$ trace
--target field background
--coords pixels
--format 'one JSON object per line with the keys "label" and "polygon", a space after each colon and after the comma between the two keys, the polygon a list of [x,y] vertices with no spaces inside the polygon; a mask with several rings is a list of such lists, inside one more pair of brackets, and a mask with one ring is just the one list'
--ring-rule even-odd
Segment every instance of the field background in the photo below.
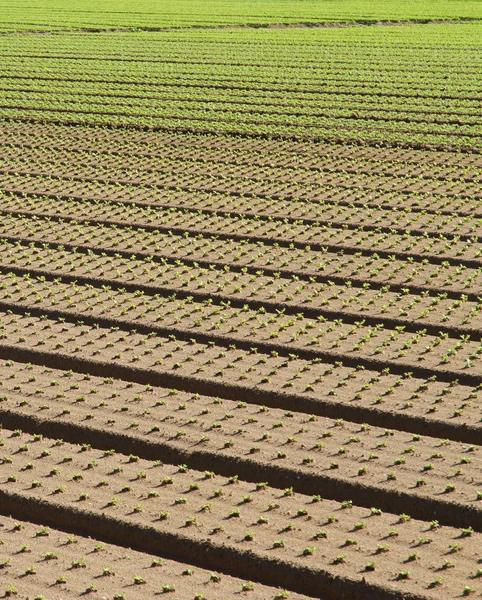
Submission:
{"label": "field background", "polygon": [[272,0],[210,0],[200,3],[193,3],[188,0],[172,1],[142,0],[135,3],[125,1],[101,0],[97,2],[76,0],[67,7],[62,0],[44,1],[22,0],[18,2],[2,2],[1,29],[16,31],[33,29],[42,30],[100,28],[154,28],[232,25],[248,25],[357,21],[391,21],[427,19],[476,20],[482,18],[482,7],[480,0],[432,0],[424,3],[413,0]]}
{"label": "field background", "polygon": [[482,2],[461,0],[423,2],[338,0],[74,2],[0,2],[0,597],[55,599],[59,597],[215,599],[370,600],[480,597],[482,593],[482,367]]}

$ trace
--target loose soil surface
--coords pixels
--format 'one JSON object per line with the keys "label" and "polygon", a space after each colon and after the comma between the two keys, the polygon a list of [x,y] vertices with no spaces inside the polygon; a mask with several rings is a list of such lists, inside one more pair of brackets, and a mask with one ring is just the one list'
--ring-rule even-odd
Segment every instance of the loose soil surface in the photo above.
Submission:
{"label": "loose soil surface", "polygon": [[[66,527],[68,518],[74,519],[70,527],[83,528],[88,523],[96,523],[101,534],[118,543],[129,532],[135,548],[141,542],[153,550],[169,552],[179,559],[203,560],[249,577],[256,564],[263,578],[276,577],[282,586],[298,573],[306,579],[299,588],[307,591],[326,584],[336,573],[350,589],[363,575],[367,591],[378,595],[382,590],[373,587],[369,574],[373,572],[388,593],[402,589],[416,597],[419,586],[426,588],[437,571],[444,571],[444,557],[453,553],[457,556],[459,569],[450,563],[452,585],[468,582],[477,568],[476,550],[480,545],[480,535],[469,528],[455,529],[413,519],[408,515],[397,515],[352,506],[352,500],[342,503],[295,493],[291,487],[283,490],[269,487],[264,481],[249,485],[236,477],[222,478],[211,471],[198,472],[185,465],[173,466],[141,459],[136,455],[122,455],[110,450],[98,452],[86,445],[76,446],[60,440],[53,441],[21,433],[4,431],[2,470],[3,474],[2,501],[8,508],[16,501],[26,518],[41,513],[47,524],[56,520]],[[404,570],[404,565],[410,565],[409,582],[398,576],[396,569]],[[224,561],[228,557],[243,564],[238,567]]]}
{"label": "loose soil surface", "polygon": [[[118,596],[140,600],[165,595],[169,598],[209,598],[220,600],[227,598],[238,598],[243,591],[243,585],[250,592],[251,583],[217,572],[209,571],[186,564],[102,542],[95,539],[71,534],[48,527],[7,517],[0,517],[0,565],[2,569],[2,597],[31,598],[62,598],[85,597],[97,600]],[[265,600],[288,598],[308,600],[306,597],[258,584],[252,584],[256,597]]]}
{"label": "loose soil surface", "polygon": [[[24,598],[193,599],[447,600],[482,594],[481,538],[482,534],[482,349],[481,122],[476,77],[480,70],[480,44],[473,36],[477,23],[457,24],[451,18],[428,30],[422,45],[411,20],[386,28],[344,27],[347,22],[248,26],[181,31],[97,28],[104,36],[87,33],[0,37],[0,55],[4,64],[0,93],[0,596]],[[454,27],[456,43],[442,32]]]}

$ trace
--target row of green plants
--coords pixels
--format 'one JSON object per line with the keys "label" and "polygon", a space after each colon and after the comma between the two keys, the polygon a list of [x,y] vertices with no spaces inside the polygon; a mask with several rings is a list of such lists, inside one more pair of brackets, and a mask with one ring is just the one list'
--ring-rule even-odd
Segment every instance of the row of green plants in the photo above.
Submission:
{"label": "row of green plants", "polygon": [[331,351],[370,357],[383,356],[389,365],[399,360],[412,365],[428,363],[435,368],[442,366],[454,370],[476,370],[482,351],[482,344],[468,333],[459,336],[441,332],[437,335],[428,333],[424,328],[414,332],[405,332],[405,326],[387,326],[382,322],[370,326],[362,319],[353,323],[346,323],[341,319],[328,319],[321,314],[315,319],[305,317],[302,312],[292,315],[285,315],[283,310],[267,311],[264,307],[254,310],[246,306],[242,308],[231,308],[228,303],[216,304],[210,299],[200,302],[190,297],[183,299],[158,295],[149,296],[141,291],[132,293],[120,290],[99,289],[89,285],[80,286],[69,283],[47,281],[26,276],[21,277],[10,274],[0,278],[0,287],[6,300],[26,306],[45,306],[54,307],[62,312],[107,317],[125,322],[125,329],[135,328],[137,323],[165,329],[171,328],[173,332],[190,331],[195,335],[197,331],[210,334],[213,340],[218,342],[224,338],[232,340],[249,338],[253,344],[284,345],[286,353],[297,348],[310,348],[313,352]]}
{"label": "row of green plants", "polygon": [[[187,451],[193,442],[212,452],[254,460],[265,466],[282,464],[286,468],[299,469],[310,475],[329,473],[341,480],[359,477],[364,486],[375,488],[403,479],[408,488],[408,493],[437,499],[441,493],[452,494],[445,499],[460,505],[482,499],[477,480],[478,446],[374,427],[367,424],[360,425],[339,419],[328,419],[312,415],[181,392],[174,389],[154,389],[130,383],[113,382],[90,376],[74,378],[72,373],[40,369],[31,365],[27,370],[12,370],[20,364],[2,369],[3,382],[1,400],[3,409],[28,411],[59,420],[66,418],[89,423],[89,427],[105,427],[129,435],[148,435],[150,441],[167,439],[177,446],[182,445]],[[426,393],[430,386],[420,384],[417,393]],[[349,373],[346,380],[354,383],[356,378]],[[450,387],[444,395],[448,396],[454,389]],[[344,382],[340,379],[340,390]]]}
{"label": "row of green plants", "polygon": [[[137,593],[150,595],[180,593],[190,600],[203,600],[215,587],[219,592],[224,589],[226,594],[255,590],[258,596],[264,600],[298,599],[302,598],[296,594],[237,579],[221,573],[208,571],[197,567],[112,545],[90,538],[65,533],[50,527],[40,526],[6,517],[2,517],[3,530],[0,563],[4,597],[20,597],[28,595],[35,600],[46,600],[51,592],[74,597],[89,597],[96,594],[101,594],[110,599],[132,598],[133,586],[142,586]],[[31,590],[43,590],[36,594]]]}
{"label": "row of green plants", "polygon": [[[46,316],[32,317],[28,311],[22,316],[6,310],[1,318],[0,338],[13,348],[18,347],[44,353],[52,358],[58,354],[70,357],[112,363],[112,367],[130,366],[150,377],[182,376],[188,381],[194,378],[191,388],[198,379],[216,386],[216,382],[228,382],[241,393],[248,387],[271,392],[272,398],[282,398],[283,393],[315,399],[334,405],[356,403],[372,420],[379,411],[385,415],[404,414],[418,420],[421,415],[434,420],[452,422],[458,429],[465,424],[477,425],[480,419],[477,410],[477,388],[461,386],[462,396],[452,394],[456,379],[448,384],[437,380],[437,370],[425,381],[434,382],[424,387],[424,394],[411,382],[413,373],[408,371],[402,376],[391,376],[389,367],[379,370],[346,367],[340,359],[331,364],[319,357],[308,360],[300,359],[295,352],[284,356],[274,349],[270,353],[259,352],[255,345],[247,351],[238,349],[234,343],[221,345],[212,340],[205,344],[197,343],[195,337],[181,341],[173,334],[161,336],[155,333],[141,334],[132,328],[86,326],[75,317],[68,317],[67,311],[56,319]],[[356,383],[358,387],[347,397],[344,386],[353,378],[350,388]],[[69,415],[71,410],[66,407],[61,414]],[[407,342],[416,343],[417,335]],[[417,376],[418,387],[424,381]]]}
{"label": "row of green plants", "polygon": [[[392,176],[381,181],[379,176],[355,175],[346,170],[336,171],[330,168],[325,172],[305,172],[305,178],[298,168],[292,173],[284,173],[278,168],[253,169],[251,165],[244,167],[235,166],[231,175],[225,163],[212,163],[205,159],[190,161],[185,158],[175,161],[165,159],[164,164],[156,158],[156,167],[143,167],[141,158],[134,155],[130,162],[123,158],[103,164],[96,151],[88,161],[82,161],[77,154],[68,161],[54,157],[49,149],[49,159],[33,159],[21,148],[22,157],[2,160],[2,168],[10,172],[23,172],[32,183],[33,175],[52,174],[84,178],[86,182],[85,194],[92,180],[117,179],[118,183],[100,184],[96,192],[115,199],[119,191],[119,183],[123,181],[122,190],[134,182],[148,184],[154,182],[160,196],[154,207],[132,206],[131,198],[138,195],[126,190],[130,205],[126,210],[137,211],[139,222],[153,222],[153,216],[159,219],[164,210],[185,207],[205,211],[228,210],[233,216],[247,214],[254,220],[265,217],[282,219],[286,217],[360,226],[380,226],[393,228],[394,232],[412,228],[430,236],[453,235],[455,221],[459,236],[476,236],[480,223],[480,215],[455,212],[440,214],[440,205],[449,204],[451,209],[455,200],[463,207],[473,201],[469,184],[463,182],[465,189],[462,200],[458,191],[462,182],[458,179],[451,179],[439,184],[444,187],[444,195],[436,194],[430,184],[430,192],[435,209],[424,199],[425,208],[407,207],[406,202],[400,203],[400,179]],[[417,186],[419,190],[408,195],[404,193],[403,199],[413,203],[423,197],[425,179],[420,176],[413,178],[404,175],[403,180],[405,186]],[[226,185],[236,191],[241,184],[244,189],[261,186],[257,193],[262,197],[247,198],[225,195]],[[373,194],[381,184],[384,189],[384,200],[398,199],[398,204],[380,207],[373,200]],[[340,204],[335,200],[340,189],[353,189],[353,202]],[[308,198],[331,189],[335,199],[314,203]],[[266,180],[273,190],[274,199],[265,193]],[[479,182],[473,181],[474,193],[478,190]],[[219,186],[223,193],[209,191]],[[207,191],[199,196],[200,186]],[[447,191],[451,187],[457,191],[453,194]],[[173,191],[174,184],[182,189]],[[367,199],[373,204],[368,209]],[[163,179],[167,189],[162,190]],[[298,180],[294,187],[293,176]],[[287,190],[285,180],[290,182]],[[75,168],[71,165],[75,158]],[[157,214],[151,215],[154,208]]]}
{"label": "row of green plants", "polygon": [[[428,259],[416,260],[410,255],[406,260],[395,254],[384,257],[375,252],[370,257],[359,252],[344,254],[341,249],[337,252],[324,247],[321,251],[315,252],[308,247],[304,249],[252,242],[248,239],[232,241],[226,240],[218,241],[215,236],[192,235],[187,232],[182,235],[170,233],[164,234],[159,233],[157,237],[164,242],[153,246],[159,261],[171,258],[183,263],[179,256],[190,261],[207,259],[211,265],[223,268],[232,267],[237,270],[249,267],[257,269],[256,273],[263,274],[267,268],[276,276],[277,272],[292,276],[293,270],[298,277],[319,275],[350,279],[354,278],[360,282],[401,283],[408,286],[415,284],[438,291],[445,287],[463,293],[477,291],[482,288],[478,286],[481,269],[444,261],[440,264],[434,264]],[[81,241],[99,255],[108,250],[112,254],[117,248],[140,253],[142,258],[151,258],[153,248],[140,239],[133,241],[132,231],[127,230],[121,238],[118,226],[108,226],[101,222],[96,225],[85,225],[68,238],[64,226],[46,217],[19,215],[4,217],[3,233],[25,239],[26,231],[30,240],[36,239],[43,242],[61,240],[62,245],[74,250]],[[92,233],[80,239],[78,234],[87,230]],[[126,240],[124,246],[120,240]]]}
{"label": "row of green plants", "polygon": [[[410,580],[411,570],[418,586],[422,580],[427,588],[430,584],[429,577],[450,567],[452,580],[449,587],[455,590],[477,578],[477,558],[472,552],[477,546],[479,534],[469,525],[460,529],[441,527],[438,521],[416,521],[407,514],[396,515],[385,513],[374,507],[370,509],[358,507],[352,500],[335,502],[316,495],[310,498],[295,492],[292,486],[282,490],[269,487],[266,482],[252,484],[241,481],[236,475],[224,479],[212,471],[198,472],[183,464],[176,466],[146,461],[135,455],[121,455],[111,451],[98,451],[87,446],[75,446],[61,440],[50,440],[16,431],[4,432],[3,450],[8,453],[1,467],[2,472],[8,471],[6,488],[31,498],[27,484],[49,504],[52,498],[66,506],[81,506],[88,500],[90,511],[113,513],[120,519],[176,531],[181,529],[185,536],[206,534],[232,548],[238,548],[242,551],[250,547],[262,556],[276,550],[302,566],[313,556],[322,567],[340,575],[340,564],[367,572],[380,571],[389,581]],[[29,456],[37,458],[27,469],[20,470],[14,479],[12,469],[19,468]],[[452,554],[459,559],[456,563],[444,557]],[[266,540],[261,547],[253,544],[257,539]]]}
{"label": "row of green plants", "polygon": [[[171,227],[192,234],[216,235],[218,231],[233,232],[247,241],[262,240],[269,245],[278,240],[284,245],[293,241],[298,248],[312,244],[318,246],[328,245],[332,249],[337,245],[340,251],[347,250],[351,253],[356,250],[369,251],[392,252],[406,259],[427,255],[438,263],[440,258],[453,259],[463,264],[465,260],[478,260],[482,252],[478,236],[464,237],[440,234],[434,235],[416,233],[403,229],[391,229],[388,233],[381,227],[373,228],[344,223],[335,229],[325,221],[304,223],[301,218],[291,222],[284,219],[265,218],[258,215],[247,217],[243,215],[208,213],[171,207],[137,207],[132,204],[108,203],[110,218],[108,224],[98,223],[111,228],[133,230],[144,236],[149,235],[151,243]],[[29,201],[36,206],[32,214],[55,211],[60,215],[68,214],[70,219],[78,218],[77,232],[83,233],[82,223],[88,228],[96,225],[96,220],[105,218],[105,207],[100,203],[45,199],[39,202]],[[13,199],[9,203],[10,210],[25,204]]]}
{"label": "row of green plants", "polygon": [[[216,162],[238,165],[251,165],[255,168],[268,167],[301,171],[347,173],[364,175],[377,174],[387,179],[408,177],[421,178],[436,187],[438,181],[446,182],[458,178],[465,184],[478,180],[478,155],[465,155],[462,164],[458,159],[458,155],[449,156],[436,154],[420,150],[365,148],[340,145],[318,144],[314,146],[305,146],[289,140],[275,139],[267,141],[238,138],[229,140],[217,135],[180,133],[130,131],[126,133],[121,130],[107,137],[102,135],[95,140],[90,139],[91,130],[80,125],[67,129],[61,125],[33,126],[18,122],[12,122],[4,125],[3,133],[6,155],[12,153],[16,157],[19,147],[40,158],[47,152],[60,160],[70,160],[72,150],[78,156],[88,157],[94,152],[99,157],[120,156],[127,160],[132,156],[146,160],[155,158],[188,159],[212,163]],[[412,194],[420,203],[429,200],[413,190]],[[432,193],[443,196],[444,192],[432,187]],[[457,195],[459,200],[465,195],[462,189]],[[10,80],[10,86],[15,86],[16,80]],[[306,96],[302,100],[307,103],[310,97]],[[87,86],[86,82],[82,82],[82,90]],[[154,91],[145,93],[149,98]],[[236,90],[230,90],[230,94],[236,94]],[[142,91],[137,90],[137,94],[143,95]],[[42,87],[41,81],[35,85]],[[400,199],[395,194],[393,200]],[[53,85],[50,81],[48,89]]]}
{"label": "row of green plants", "polygon": [[338,285],[333,282],[319,283],[314,279],[301,280],[296,277],[272,277],[248,272],[244,268],[239,272],[222,269],[197,267],[178,261],[175,266],[146,260],[110,257],[89,253],[61,251],[45,244],[40,248],[25,244],[4,242],[1,246],[4,250],[3,273],[10,267],[26,267],[44,270],[47,277],[65,274],[99,278],[97,288],[113,286],[116,290],[124,283],[130,283],[133,277],[141,284],[152,288],[151,296],[159,284],[175,293],[179,289],[189,290],[195,293],[210,292],[222,297],[224,302],[229,304],[232,298],[245,298],[248,305],[251,300],[264,300],[266,308],[272,312],[273,302],[282,313],[286,312],[286,305],[292,305],[358,314],[362,317],[375,315],[382,320],[386,317],[419,322],[425,324],[446,323],[454,327],[466,326],[475,329],[479,328],[481,303],[471,301],[463,294],[456,298],[449,298],[446,291],[431,295],[428,290],[417,294],[406,288],[401,292],[392,291],[388,285],[375,290],[368,282],[361,285],[353,285],[351,281]]}

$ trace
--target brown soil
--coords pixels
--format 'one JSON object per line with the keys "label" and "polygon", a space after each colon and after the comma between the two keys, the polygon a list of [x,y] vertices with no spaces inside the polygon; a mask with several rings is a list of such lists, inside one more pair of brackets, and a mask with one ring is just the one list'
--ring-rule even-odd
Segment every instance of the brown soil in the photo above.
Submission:
{"label": "brown soil", "polygon": [[[82,377],[52,379],[61,375],[49,369],[23,369],[21,364],[5,368],[4,395],[0,413],[4,424],[50,436],[93,442],[105,431],[104,448],[112,446],[125,453],[136,453],[147,458],[161,456],[173,463],[189,460],[191,465],[211,463],[213,469],[226,475],[236,471],[243,479],[252,480],[255,472],[280,489],[294,481],[296,490],[315,495],[322,488],[324,497],[357,496],[358,503],[369,507],[374,504],[402,512],[409,501],[413,515],[429,520],[434,517],[456,526],[464,526],[468,521],[475,529],[482,530],[478,493],[478,447],[400,432],[312,416],[229,401],[160,389],[145,395],[145,387],[130,383],[105,385],[100,378],[90,378],[87,383]],[[39,388],[46,390],[42,395],[35,393]],[[445,491],[451,483],[454,489],[450,492]],[[458,510],[454,513],[452,504],[457,504]],[[15,379],[7,380],[15,372]]]}
{"label": "brown soil", "polygon": [[[2,570],[1,597],[6,597],[9,592],[16,598],[32,598],[41,593],[46,597],[61,598],[87,597],[92,600],[99,600],[123,593],[131,600],[143,600],[163,595],[187,599],[196,598],[196,593],[212,599],[238,598],[247,581],[156,556],[77,535],[73,535],[39,524],[15,520],[8,517],[0,517],[0,563]],[[253,587],[258,599],[271,600],[284,591],[257,584]],[[299,600],[307,598],[291,592],[288,597]]]}
{"label": "brown soil", "polygon": [[[278,68],[273,57],[243,56],[228,64],[206,47],[202,58],[156,54],[145,45],[130,54],[128,46],[113,61],[94,46],[106,36],[92,36],[89,51],[79,51],[82,32],[69,50],[58,35],[50,50],[30,48],[19,63],[8,47],[0,49],[5,68],[1,83],[0,298],[0,595],[42,596],[151,598],[163,595],[182,598],[322,598],[326,600],[448,599],[482,594],[479,552],[482,532],[481,446],[482,334],[480,123],[478,100],[467,83],[474,64],[461,68],[461,83],[440,91],[445,54],[430,59],[438,77],[419,81],[397,49],[397,64],[376,89],[366,65],[351,83],[351,54],[315,59],[291,81],[284,73],[276,82],[266,69]],[[290,74],[301,66],[282,57]],[[249,82],[244,73],[257,68]]]}
{"label": "brown soil", "polygon": [[[21,433],[3,432],[9,435],[4,440],[2,500],[9,508],[15,500],[25,518],[39,518],[41,513],[46,524],[54,520],[75,531],[95,522],[99,533],[124,546],[131,539],[134,548],[138,547],[140,534],[144,537],[142,544],[180,560],[199,562],[231,572],[235,569],[248,578],[258,570],[258,580],[286,585],[297,572],[305,580],[299,587],[303,592],[322,595],[330,579],[336,574],[356,598],[400,595],[400,583],[395,581],[397,570],[410,563],[410,579],[402,583],[404,591],[415,598],[421,587],[426,587],[455,542],[459,568],[452,569],[450,586],[461,586],[476,568],[476,549],[480,543],[479,534],[468,534],[459,545],[460,531],[445,527],[430,529],[429,524],[393,514],[371,515],[369,510],[326,500],[320,501],[285,490],[221,479],[209,471],[202,473],[156,462],[149,462],[136,457],[92,450],[60,441],[38,440]],[[366,570],[363,565],[376,556],[375,579],[365,574],[365,591],[352,585]],[[390,540],[388,552],[376,550],[386,539]],[[339,553],[347,555],[337,564]],[[338,591],[332,597],[346,597]],[[415,552],[413,560],[406,557]],[[278,548],[276,540],[283,540]],[[109,530],[115,523],[116,531]]]}

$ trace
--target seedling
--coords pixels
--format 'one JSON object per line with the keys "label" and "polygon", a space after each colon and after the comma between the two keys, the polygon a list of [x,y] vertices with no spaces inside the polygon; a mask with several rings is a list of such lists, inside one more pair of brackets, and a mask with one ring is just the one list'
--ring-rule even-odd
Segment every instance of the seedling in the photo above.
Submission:
{"label": "seedling", "polygon": [[410,578],[410,572],[407,570],[401,570],[403,571],[399,571],[395,578],[397,580],[406,580]]}

